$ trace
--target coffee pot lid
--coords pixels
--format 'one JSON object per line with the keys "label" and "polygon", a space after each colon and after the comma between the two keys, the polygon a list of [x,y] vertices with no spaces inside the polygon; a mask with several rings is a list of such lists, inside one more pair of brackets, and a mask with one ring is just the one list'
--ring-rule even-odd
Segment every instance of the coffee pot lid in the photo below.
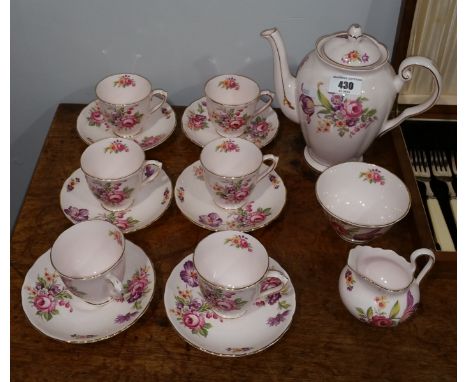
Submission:
{"label": "coffee pot lid", "polygon": [[339,32],[335,34],[322,37],[317,44],[317,52],[322,59],[330,63],[344,67],[356,69],[372,69],[387,62],[388,56],[388,52],[385,46],[370,36],[362,33],[361,26],[357,24],[352,24],[346,32]]}

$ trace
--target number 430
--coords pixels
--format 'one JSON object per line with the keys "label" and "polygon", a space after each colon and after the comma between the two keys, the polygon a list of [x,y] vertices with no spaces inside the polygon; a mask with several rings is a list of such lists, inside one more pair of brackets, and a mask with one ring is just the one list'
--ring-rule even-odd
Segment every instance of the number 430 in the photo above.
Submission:
{"label": "number 430", "polygon": [[338,88],[342,89],[343,90],[352,90],[354,87],[354,83],[352,82],[344,81],[340,81],[338,84]]}

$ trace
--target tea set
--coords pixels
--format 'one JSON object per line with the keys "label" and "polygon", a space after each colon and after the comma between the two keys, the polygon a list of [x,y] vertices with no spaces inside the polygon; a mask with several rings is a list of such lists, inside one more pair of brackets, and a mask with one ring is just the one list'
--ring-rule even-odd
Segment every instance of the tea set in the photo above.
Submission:
{"label": "tea set", "polygon": [[[262,243],[248,233],[273,222],[286,205],[286,186],[276,170],[279,158],[272,154],[263,154],[261,149],[274,139],[279,129],[278,117],[271,106],[275,94],[261,89],[253,79],[237,74],[216,75],[206,82],[203,96],[186,108],[182,117],[182,130],[188,139],[202,148],[199,159],[185,168],[177,179],[174,189],[176,204],[183,215],[193,223],[213,232],[203,239],[172,271],[166,284],[164,298],[167,317],[176,331],[192,346],[213,355],[235,357],[257,353],[276,343],[290,327],[296,309],[295,288],[285,269],[269,255]],[[170,204],[173,194],[172,183],[164,170],[164,164],[156,160],[145,160],[145,151],[162,144],[175,131],[176,119],[164,89],[153,90],[150,81],[138,74],[122,73],[106,77],[96,85],[96,99],[84,108],[77,119],[77,133],[89,145],[81,155],[80,167],[66,179],[60,192],[60,205],[65,216],[74,224],[58,237],[51,248],[38,259],[27,273],[22,290],[22,307],[33,326],[51,338],[72,343],[87,343],[107,339],[127,329],[143,315],[154,295],[156,276],[152,262],[142,249],[125,239],[124,234],[147,227],[161,217]],[[348,30],[320,38],[315,49],[303,59],[295,79],[288,71],[284,45],[276,27],[260,33],[273,47],[276,95],[286,117],[300,124],[306,144],[304,152],[305,160],[319,175],[315,187],[316,197],[332,227],[341,239],[357,244],[364,244],[384,234],[408,214],[411,204],[410,195],[404,183],[384,167],[362,162],[362,155],[376,137],[390,130],[407,118],[431,107],[439,96],[441,77],[431,61],[420,56],[404,59],[396,75],[390,65],[386,48],[372,37],[363,33],[359,25],[352,25]],[[415,312],[420,300],[419,285],[436,260],[430,249],[418,249],[411,254],[409,262],[391,250],[358,245],[352,249],[339,278],[339,294],[345,307],[358,320],[377,327],[391,327],[403,322]],[[411,68],[416,64],[430,70],[434,77],[435,89],[429,99],[420,105],[409,108],[394,119],[388,119],[392,104],[403,83],[411,79]],[[416,276],[416,259],[423,256],[429,260]]]}

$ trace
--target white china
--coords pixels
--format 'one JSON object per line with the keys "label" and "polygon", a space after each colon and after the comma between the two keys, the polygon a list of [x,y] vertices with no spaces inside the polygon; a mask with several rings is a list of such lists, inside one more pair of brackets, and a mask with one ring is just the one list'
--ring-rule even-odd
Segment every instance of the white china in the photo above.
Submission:
{"label": "white china", "polygon": [[[211,141],[220,137],[216,130],[214,124],[210,121],[206,107],[206,98],[202,97],[194,102],[185,109],[182,118],[182,129],[187,138],[197,145],[203,147]],[[261,113],[250,121],[246,128],[246,130],[240,137],[254,143],[260,148],[264,147],[274,139],[278,132],[279,128],[279,123],[277,115],[272,107],[268,107],[265,111]],[[263,103],[260,99],[259,105]]]}
{"label": "white china", "polygon": [[[339,281],[339,292],[343,303],[350,313],[362,322],[379,327],[393,327],[407,320],[418,308],[420,297],[419,283],[435,263],[435,255],[431,250],[423,248],[413,252],[410,257],[410,262],[393,251],[365,246],[357,246],[350,251],[347,264],[342,270]],[[416,268],[416,259],[421,256],[428,256],[427,262],[416,277]]]}
{"label": "white china", "polygon": [[[319,39],[315,49],[306,56],[299,66],[296,78],[289,71],[286,52],[281,36],[276,28],[264,30],[261,34],[271,45],[274,58],[274,81],[279,104],[286,117],[301,125],[302,132],[306,143],[305,158],[309,165],[316,170],[321,171],[330,166],[347,161],[360,161],[364,153],[376,137],[389,131],[408,118],[421,113],[430,108],[438,99],[442,85],[441,76],[431,61],[423,57],[409,57],[402,61],[396,75],[388,60],[388,52],[385,46],[372,37],[363,33],[359,25],[354,24],[346,31],[325,36]],[[421,104],[406,109],[394,119],[387,119],[397,94],[405,83],[412,79],[412,66],[421,66],[429,70],[434,78],[434,90],[428,99]]]}
{"label": "white china", "polygon": [[106,304],[97,306],[89,304],[74,296],[61,281],[59,275],[54,272],[50,259],[50,250],[39,257],[27,273],[21,292],[23,309],[28,319],[35,328],[44,334],[54,339],[70,343],[89,343],[104,340],[117,335],[131,326],[143,315],[149,305],[154,293],[156,277],[152,263],[142,249],[126,240],[125,273],[123,279],[124,295],[120,301],[112,300]]}
{"label": "white china", "polygon": [[[274,94],[267,90],[261,91],[257,83],[251,79],[247,77],[234,74],[223,74],[212,78],[206,82],[204,91],[207,105],[208,114],[210,119],[214,125],[218,134],[225,137],[240,137],[245,131],[252,118],[260,114],[270,106],[274,98]],[[267,97],[268,101],[257,108],[258,103],[261,97]]]}
{"label": "white china", "polygon": [[[99,106],[107,123],[111,126],[115,134],[121,137],[131,137],[139,133],[147,122],[149,116],[161,108],[167,99],[167,92],[161,89],[153,90],[150,82],[145,78],[136,74],[121,73],[109,76],[100,81],[97,85],[95,90]],[[153,105],[152,100],[155,97],[159,98],[159,103]]]}
{"label": "white china", "polygon": [[[187,167],[178,177],[175,188],[175,193],[177,206],[186,217],[195,224],[212,231],[234,230],[246,232],[261,228],[272,222],[281,212],[286,202],[286,189],[280,176],[274,171],[267,177],[261,180],[257,185],[244,206],[235,210],[227,210],[220,207],[215,204],[206,186],[204,179],[204,172],[199,160]],[[262,165],[262,169],[266,169],[267,165]]]}
{"label": "white china", "polygon": [[[215,203],[219,206],[226,209],[236,209],[244,206],[247,202],[250,195],[254,190],[257,183],[267,176],[276,168],[279,158],[271,154],[263,155],[259,148],[254,144],[241,138],[219,138],[207,144],[202,150],[200,157],[200,162],[204,171],[204,178],[207,187]],[[267,168],[261,169],[263,163],[268,162],[272,162]]]}
{"label": "white china", "polygon": [[50,261],[55,272],[59,274],[62,281],[71,293],[85,301],[92,304],[102,304],[107,302],[112,298],[121,299],[123,292],[123,287],[122,283],[125,270],[125,239],[121,231],[109,222],[98,220],[89,220],[75,225],[62,232],[55,241],[50,252]]}
{"label": "white china", "polygon": [[[158,146],[168,139],[175,129],[176,123],[176,119],[175,114],[170,105],[166,103],[157,111],[149,115],[147,120],[141,131],[130,138],[140,145],[143,150],[149,150]],[[77,131],[81,139],[88,145],[106,138],[117,137],[114,133],[110,124],[106,122],[102,111],[98,104],[97,99],[86,106],[80,113],[77,120]]]}
{"label": "white china", "polygon": [[[242,317],[235,319],[224,319],[216,314],[201,294],[198,276],[193,266],[192,254],[184,258],[173,270],[166,284],[164,299],[166,313],[175,330],[191,345],[200,350],[217,356],[238,357],[257,353],[271,346],[280,340],[291,324],[296,307],[295,292],[291,281],[280,291],[258,299],[250,305],[249,310]],[[261,285],[264,291],[277,286],[279,279],[269,278]],[[284,274],[288,277],[287,273],[274,259],[270,258],[270,267]]]}
{"label": "white china", "polygon": [[145,153],[136,142],[122,138],[108,138],[92,144],[85,149],[81,156],[81,168],[85,176],[86,181],[91,191],[105,209],[112,211],[120,211],[129,208],[142,187],[146,186],[158,176],[162,168],[162,163],[155,160],[145,160]]}
{"label": "white china", "polygon": [[404,218],[409,211],[411,204],[410,194],[404,183],[394,174],[379,166],[362,162],[347,162],[330,167],[321,174],[316,183],[316,197],[337,234],[346,241],[357,243],[363,243],[376,238],[388,231],[394,224]]}
{"label": "white china", "polygon": [[[251,235],[238,231],[223,231],[210,234],[198,243],[193,256],[193,266],[198,275],[199,286],[204,298],[211,306],[213,311],[223,318],[238,318],[244,315],[257,298],[264,297],[280,291],[286,287],[289,281],[285,275],[275,270],[269,269],[269,258],[265,247]],[[268,290],[262,290],[262,285],[273,278],[275,279],[275,286],[270,281]]]}
{"label": "white china", "polygon": [[94,219],[99,219],[108,221],[116,226],[124,233],[132,232],[146,227],[158,219],[166,210],[169,206],[172,195],[172,184],[169,178],[163,170],[155,180],[147,185],[138,193],[132,206],[128,210],[114,212],[104,209],[99,202],[90,191],[86,183],[84,174],[81,169],[77,169],[71,175],[63,184],[60,194],[60,202],[61,208],[65,215],[72,223],[76,223],[87,220]]}

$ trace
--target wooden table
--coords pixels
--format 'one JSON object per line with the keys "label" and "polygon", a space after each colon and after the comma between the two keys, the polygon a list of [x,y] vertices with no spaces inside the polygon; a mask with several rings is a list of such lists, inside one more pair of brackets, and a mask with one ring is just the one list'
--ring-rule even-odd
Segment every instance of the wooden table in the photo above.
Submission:
{"label": "wooden table", "polygon": [[[320,381],[324,380],[341,381],[377,380],[382,381],[432,381],[455,380],[456,374],[456,255],[437,253],[437,263],[421,286],[422,305],[415,317],[399,327],[387,329],[369,327],[352,317],[341,303],[337,287],[339,275],[352,245],[338,238],[329,225],[315,197],[314,189],[317,176],[308,166],[303,157],[304,141],[299,127],[286,119],[279,110],[280,133],[263,151],[280,156],[278,171],[288,190],[287,204],[280,217],[270,225],[252,233],[266,246],[270,255],[280,263],[290,275],[296,290],[297,307],[291,328],[278,343],[265,351],[251,356],[233,359],[219,358],[202,352],[190,346],[176,333],[167,319],[162,298],[166,281],[173,267],[192,251],[198,242],[211,232],[194,225],[181,214],[174,201],[162,218],[145,229],[126,235],[128,239],[141,247],[153,261],[157,276],[155,296],[148,310],[140,320],[126,331],[106,341],[84,345],[65,344],[46,337],[31,326],[21,307],[20,291],[25,275],[36,259],[50,248],[57,236],[71,225],[60,210],[59,193],[65,179],[78,167],[81,153],[86,147],[76,132],[76,119],[84,105],[60,104],[42,151],[13,235],[11,245],[11,380],[26,381],[108,381],[130,381],[141,380],[164,381],[188,380],[207,381]],[[411,170],[400,130],[395,130],[374,142],[364,159],[383,166],[400,176],[410,189],[413,203],[411,213],[390,231],[370,245],[392,249],[407,257],[416,248],[433,246],[426,218]],[[161,160],[173,184],[185,167],[198,159],[201,149],[189,141],[180,130],[183,107],[176,107],[178,125],[174,134],[158,148],[146,152],[147,158]]]}

